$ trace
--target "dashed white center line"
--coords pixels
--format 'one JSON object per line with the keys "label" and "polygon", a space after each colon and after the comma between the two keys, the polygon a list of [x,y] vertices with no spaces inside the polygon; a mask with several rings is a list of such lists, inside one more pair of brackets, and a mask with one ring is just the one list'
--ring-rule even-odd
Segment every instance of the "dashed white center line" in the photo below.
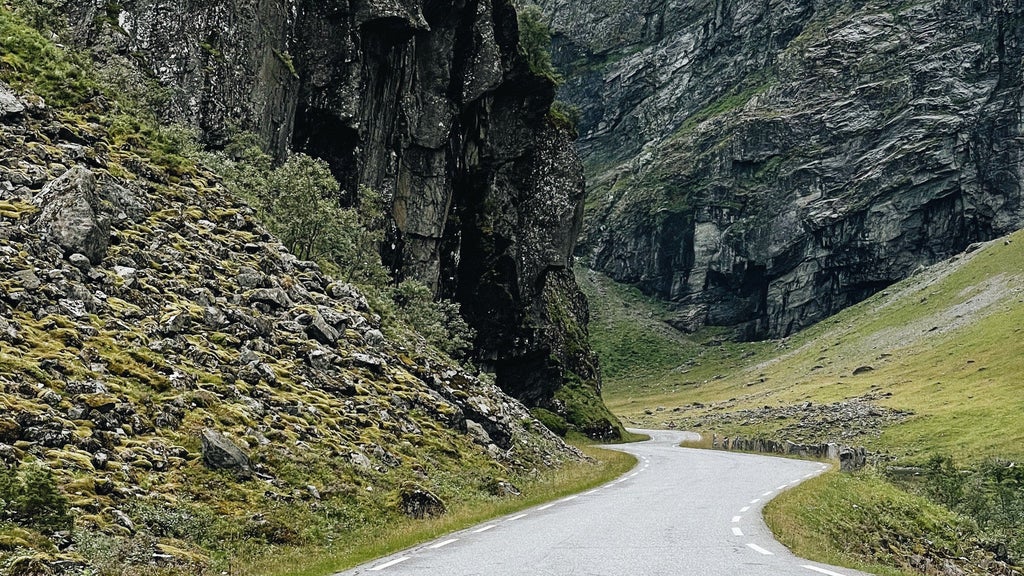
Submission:
{"label": "dashed white center line", "polygon": [[405,556],[390,561],[380,565],[370,568],[370,571],[380,571],[408,560],[412,557]]}
{"label": "dashed white center line", "polygon": [[734,523],[740,522],[742,518],[741,516],[733,516],[731,522]]}
{"label": "dashed white center line", "polygon": [[773,553],[755,544],[751,543],[747,543],[748,547],[757,552],[764,555],[773,555]]}
{"label": "dashed white center line", "polygon": [[741,514],[742,513],[744,513],[750,510],[750,506],[746,506],[740,509]]}
{"label": "dashed white center line", "polygon": [[472,533],[481,533],[492,529],[496,527],[496,525],[492,524],[480,528],[472,531],[474,532]]}
{"label": "dashed white center line", "polygon": [[454,538],[431,545],[428,549],[438,549],[454,543],[458,541],[458,539]]}
{"label": "dashed white center line", "polygon": [[743,536],[743,533],[740,527],[732,527],[732,533],[736,536]]}
{"label": "dashed white center line", "polygon": [[808,565],[804,565],[801,567],[829,576],[844,576],[842,574],[825,569],[814,566]]}
{"label": "dashed white center line", "polygon": [[529,515],[527,514],[522,514],[515,516],[508,519],[504,522],[512,522],[525,517]]}

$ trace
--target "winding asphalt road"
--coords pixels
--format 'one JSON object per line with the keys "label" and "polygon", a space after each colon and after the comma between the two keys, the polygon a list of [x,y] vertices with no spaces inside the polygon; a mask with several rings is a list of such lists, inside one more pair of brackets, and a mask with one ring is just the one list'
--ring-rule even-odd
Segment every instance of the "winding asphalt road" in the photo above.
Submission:
{"label": "winding asphalt road", "polygon": [[850,576],[864,573],[819,564],[797,558],[775,540],[761,518],[761,507],[776,494],[826,470],[821,463],[725,452],[678,448],[687,432],[643,431],[652,437],[652,441],[613,447],[637,456],[639,465],[627,474],[595,490],[536,507],[418,546],[338,575],[374,574],[390,576],[599,576]]}

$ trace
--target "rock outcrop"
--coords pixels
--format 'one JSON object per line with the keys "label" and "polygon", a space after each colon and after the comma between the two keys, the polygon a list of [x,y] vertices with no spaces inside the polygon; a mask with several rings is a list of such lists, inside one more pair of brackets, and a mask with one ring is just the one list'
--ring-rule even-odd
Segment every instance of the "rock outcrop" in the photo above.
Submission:
{"label": "rock outcrop", "polygon": [[[552,407],[552,394],[570,375],[571,365],[590,361],[586,340],[578,341],[579,358],[565,359],[566,349],[553,353],[554,340],[579,331],[567,324],[553,324],[540,305],[551,277],[569,270],[581,221],[584,189],[580,164],[569,131],[558,128],[547,118],[555,88],[551,80],[532,73],[519,47],[517,15],[511,3],[481,0],[429,3],[409,0],[327,3],[302,0],[190,2],[168,4],[159,0],[128,0],[112,11],[105,1],[69,8],[80,26],[76,36],[108,60],[138,57],[169,93],[163,107],[166,117],[198,127],[209,145],[223,144],[234,126],[253,130],[275,154],[294,149],[327,160],[347,194],[364,185],[380,191],[391,204],[393,223],[384,252],[386,261],[400,277],[420,279],[439,295],[459,301],[479,335],[477,359],[497,371],[498,384],[534,406]],[[600,387],[596,369],[592,375],[577,374],[597,397]],[[524,390],[518,378],[525,372],[536,385]],[[578,295],[572,281],[565,285],[571,298]],[[579,316],[571,324],[587,322]]]}
{"label": "rock outcrop", "polygon": [[782,337],[860,300],[923,266],[956,254],[972,243],[1014,231],[1024,223],[1021,195],[1021,23],[1020,2],[930,0],[923,2],[825,2],[814,0],[695,0],[629,3],[544,0],[555,31],[555,58],[569,80],[559,96],[581,107],[580,142],[590,180],[587,222],[580,248],[592,267],[678,304],[677,327],[692,331],[706,325],[736,326],[740,338]]}

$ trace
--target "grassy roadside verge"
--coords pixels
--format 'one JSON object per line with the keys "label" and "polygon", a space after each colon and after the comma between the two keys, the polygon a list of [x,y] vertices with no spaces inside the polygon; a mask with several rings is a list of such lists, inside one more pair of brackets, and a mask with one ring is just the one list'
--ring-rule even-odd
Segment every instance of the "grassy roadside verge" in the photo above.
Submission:
{"label": "grassy roadside verge", "polygon": [[777,538],[800,557],[886,576],[910,576],[929,566],[941,566],[947,559],[962,558],[971,552],[966,536],[973,530],[963,519],[924,498],[899,489],[872,471],[852,475],[833,472],[815,478],[779,495],[764,508],[764,519]]}
{"label": "grassy roadside verge", "polygon": [[290,549],[280,554],[237,568],[237,573],[276,576],[320,576],[343,570],[491,519],[599,486],[621,475],[635,466],[636,458],[626,453],[590,446],[580,446],[581,450],[596,461],[568,465],[520,485],[522,496],[513,499],[469,501],[453,506],[444,517],[424,520],[410,520],[399,526],[391,526],[355,535],[330,547],[307,547]]}

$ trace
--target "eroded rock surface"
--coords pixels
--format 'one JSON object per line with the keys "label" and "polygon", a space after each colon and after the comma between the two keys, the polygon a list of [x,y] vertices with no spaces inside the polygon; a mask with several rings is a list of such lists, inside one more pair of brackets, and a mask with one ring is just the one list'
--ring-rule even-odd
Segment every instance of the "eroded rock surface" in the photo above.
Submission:
{"label": "eroded rock surface", "polygon": [[952,256],[972,243],[1012,232],[1022,225],[1020,124],[1022,84],[1017,71],[1022,49],[1020,3],[932,1],[821,2],[816,0],[635,2],[627,3],[544,0],[555,27],[556,58],[569,79],[560,96],[582,107],[580,143],[590,179],[588,223],[580,247],[594,268],[678,304],[677,326],[690,331],[709,324],[735,326],[740,337],[784,336],[860,300],[925,265]]}

